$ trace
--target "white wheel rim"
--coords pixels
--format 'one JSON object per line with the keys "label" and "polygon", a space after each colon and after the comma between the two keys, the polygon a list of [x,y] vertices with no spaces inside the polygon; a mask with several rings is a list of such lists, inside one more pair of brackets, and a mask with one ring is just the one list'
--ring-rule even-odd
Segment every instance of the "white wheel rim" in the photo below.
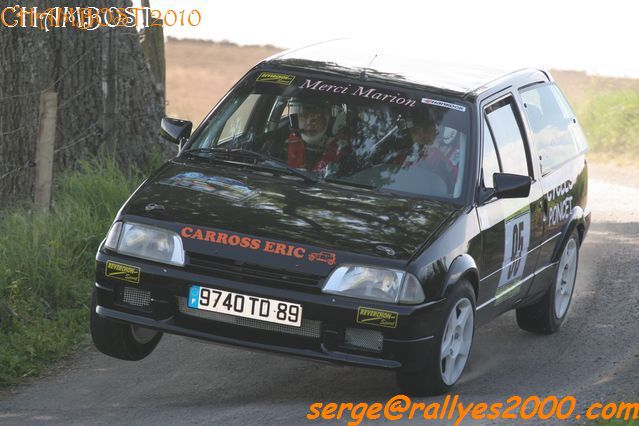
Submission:
{"label": "white wheel rim", "polygon": [[442,338],[440,354],[440,370],[441,376],[445,384],[451,386],[458,380],[462,373],[468,358],[473,336],[474,316],[473,307],[469,299],[464,298],[459,300],[449,314]]}
{"label": "white wheel rim", "polygon": [[133,338],[137,343],[142,344],[146,344],[153,340],[153,338],[157,335],[157,331],[153,330],[143,327],[131,325],[131,333]]}
{"label": "white wheel rim", "polygon": [[555,284],[555,299],[554,308],[556,317],[560,319],[564,317],[570,304],[576,277],[577,263],[577,245],[575,239],[571,238],[564,249],[559,265],[557,276],[557,280]]}

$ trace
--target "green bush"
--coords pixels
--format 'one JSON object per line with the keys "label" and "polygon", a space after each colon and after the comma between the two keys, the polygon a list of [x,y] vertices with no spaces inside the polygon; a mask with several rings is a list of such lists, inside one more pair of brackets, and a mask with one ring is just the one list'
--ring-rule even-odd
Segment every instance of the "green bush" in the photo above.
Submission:
{"label": "green bush", "polygon": [[[140,182],[148,171],[123,170],[112,161],[104,159],[81,163],[79,170],[62,174],[56,183],[54,205],[50,213],[35,212],[23,207],[0,218],[0,387],[13,383],[21,377],[37,374],[46,364],[67,354],[87,339],[89,306],[94,272],[95,252],[120,206]],[[155,158],[152,167],[157,165],[159,158]]]}
{"label": "green bush", "polygon": [[591,148],[594,152],[602,152],[621,157],[630,155],[636,159],[639,154],[639,91],[626,89],[624,90],[615,90],[597,93],[588,98],[588,100],[578,107],[578,115]]}

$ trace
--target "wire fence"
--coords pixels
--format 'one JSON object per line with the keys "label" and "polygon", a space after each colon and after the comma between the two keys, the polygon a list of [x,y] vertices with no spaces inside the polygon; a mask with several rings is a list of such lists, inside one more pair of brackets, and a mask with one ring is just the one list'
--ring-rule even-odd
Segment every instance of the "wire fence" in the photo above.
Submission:
{"label": "wire fence", "polygon": [[[44,166],[48,170],[50,161],[42,163],[37,142],[47,139],[53,147],[53,169],[59,171],[75,166],[78,160],[92,157],[102,152],[115,156],[117,160],[140,165],[149,157],[151,145],[156,146],[155,133],[149,130],[158,125],[164,110],[164,94],[161,86],[157,85],[141,44],[132,42],[131,36],[140,38],[138,33],[97,31],[78,41],[64,35],[59,37],[52,43],[42,41],[25,33],[14,39],[7,39],[12,49],[8,49],[4,39],[0,45],[0,160],[0,209],[11,201],[30,196],[38,186],[35,182]],[[47,92],[57,92],[57,104],[47,112],[55,111],[54,131],[44,132],[42,105]],[[124,134],[126,143],[120,141]]]}
{"label": "wire fence", "polygon": [[[73,62],[51,83],[46,86],[42,89],[25,93],[0,97],[0,102],[8,102],[15,103],[20,101],[28,100],[32,107],[31,109],[36,109],[38,113],[35,118],[23,120],[28,122],[17,128],[3,131],[0,126],[0,141],[4,143],[3,138],[8,136],[15,137],[21,132],[28,130],[37,132],[38,124],[38,119],[41,112],[39,109],[40,95],[53,89],[68,76],[73,69],[89,56],[92,51],[88,50]],[[90,82],[77,89],[73,94],[65,96],[63,102],[58,104],[56,114],[58,117],[61,111],[70,106],[82,96],[87,94],[90,90],[100,86],[102,80]],[[97,124],[93,123],[82,131],[76,132],[80,135],[70,142],[53,150],[55,154],[70,148],[90,139],[91,137],[100,134],[96,130]],[[0,186],[4,179],[8,178],[14,174],[36,166],[37,160],[34,156],[30,158],[20,165],[14,165],[13,169],[3,172],[0,176]],[[56,129],[66,137],[63,125]],[[0,160],[0,167],[6,167],[10,165],[4,164]]]}
{"label": "wire fence", "polygon": [[61,81],[68,75],[70,71],[90,54],[91,53],[96,53],[88,50],[76,60],[69,66],[65,70],[57,79],[47,86],[42,89],[22,94],[11,95],[2,97],[0,97],[0,101],[9,100],[34,96],[40,96],[44,92],[51,90]]}

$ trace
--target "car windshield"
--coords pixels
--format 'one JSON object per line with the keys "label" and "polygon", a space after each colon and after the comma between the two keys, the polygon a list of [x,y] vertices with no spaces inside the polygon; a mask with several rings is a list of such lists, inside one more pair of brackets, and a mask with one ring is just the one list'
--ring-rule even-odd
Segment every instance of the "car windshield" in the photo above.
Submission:
{"label": "car windshield", "polygon": [[333,78],[310,78],[301,74],[258,71],[244,79],[197,131],[186,150],[196,155],[213,156],[222,152],[258,152],[262,159],[268,157],[289,170],[296,169],[325,182],[453,200],[462,197],[464,176],[468,164],[470,113],[463,102],[424,92],[390,86],[382,86],[365,81],[340,81]]}

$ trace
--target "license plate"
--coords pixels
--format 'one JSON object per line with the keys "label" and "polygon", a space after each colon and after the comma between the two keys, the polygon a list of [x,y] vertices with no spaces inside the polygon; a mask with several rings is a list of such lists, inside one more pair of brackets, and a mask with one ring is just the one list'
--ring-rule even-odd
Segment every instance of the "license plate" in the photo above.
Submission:
{"label": "license plate", "polygon": [[204,310],[281,324],[299,327],[301,326],[302,312],[302,307],[300,304],[290,303],[278,300],[250,296],[212,288],[197,286],[190,286],[188,305],[191,308]]}

